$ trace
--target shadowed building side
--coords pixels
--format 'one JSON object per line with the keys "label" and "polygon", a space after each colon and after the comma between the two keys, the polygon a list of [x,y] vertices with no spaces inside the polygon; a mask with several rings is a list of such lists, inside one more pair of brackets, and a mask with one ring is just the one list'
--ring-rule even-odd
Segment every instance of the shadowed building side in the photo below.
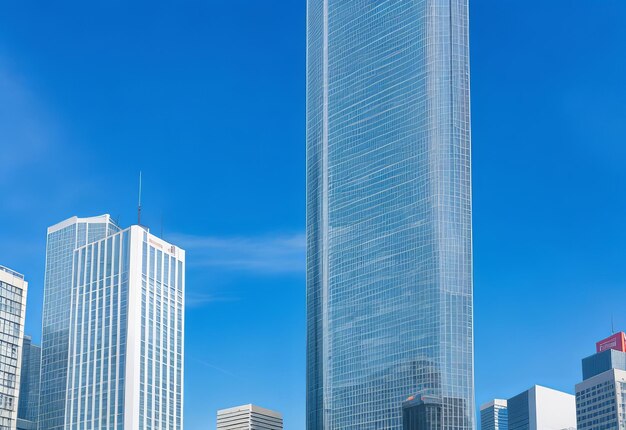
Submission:
{"label": "shadowed building side", "polygon": [[40,381],[41,349],[38,345],[33,344],[30,336],[24,336],[23,345],[22,363],[21,368],[20,393],[18,409],[18,430],[28,430],[37,428],[39,409]]}

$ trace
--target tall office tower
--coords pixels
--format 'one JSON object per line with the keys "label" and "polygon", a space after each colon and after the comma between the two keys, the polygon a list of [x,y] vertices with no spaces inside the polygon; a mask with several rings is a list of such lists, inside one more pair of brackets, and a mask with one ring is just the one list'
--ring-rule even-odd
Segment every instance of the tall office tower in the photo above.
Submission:
{"label": "tall office tower", "polygon": [[41,350],[40,346],[33,344],[30,336],[24,336],[23,341],[23,348],[21,369],[20,392],[18,408],[18,429],[36,429],[37,427],[39,408],[40,382]]}
{"label": "tall office tower", "polygon": [[571,395],[563,392],[536,385],[528,390],[523,392],[507,401],[508,415],[508,430],[545,430],[549,429],[560,430],[576,429],[576,415],[575,398]]}
{"label": "tall office tower", "polygon": [[17,425],[18,405],[19,396],[23,337],[28,283],[24,280],[24,276],[0,265],[0,430],[15,430]]}
{"label": "tall office tower", "polygon": [[481,424],[481,430],[508,430],[508,417],[507,400],[496,399],[481,406],[480,410]]}
{"label": "tall office tower", "polygon": [[335,0],[308,0],[307,80],[307,430],[402,429],[402,402],[411,394],[438,398],[442,403],[441,430],[462,430],[475,428],[473,377],[473,310],[468,20],[468,0],[355,1]]}
{"label": "tall office tower", "polygon": [[597,353],[583,360],[583,382],[576,385],[576,398],[577,430],[626,430],[626,336],[622,331],[597,344]]}
{"label": "tall office tower", "polygon": [[283,430],[283,419],[280,413],[249,404],[217,411],[217,430]]}
{"label": "tall office tower", "polygon": [[68,381],[65,417],[65,429],[168,430],[181,430],[183,426],[183,399],[185,251],[158,238],[139,225],[78,247],[73,254],[72,292],[70,302]]}
{"label": "tall office tower", "polygon": [[70,316],[70,304],[72,284],[72,263],[75,249],[119,231],[119,229],[108,215],[89,218],[71,218],[48,228],[47,236],[46,263],[42,325],[42,349],[39,430],[60,430],[64,429],[66,391],[68,360]]}

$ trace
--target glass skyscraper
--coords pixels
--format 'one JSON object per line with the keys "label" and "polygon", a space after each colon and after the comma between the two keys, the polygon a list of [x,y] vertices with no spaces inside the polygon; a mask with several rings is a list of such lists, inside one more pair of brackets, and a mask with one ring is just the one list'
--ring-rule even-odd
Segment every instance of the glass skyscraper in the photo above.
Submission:
{"label": "glass skyscraper", "polygon": [[39,430],[60,430],[64,428],[65,406],[67,383],[71,294],[72,290],[72,266],[75,249],[108,236],[120,230],[108,214],[96,217],[86,218],[73,217],[49,228],[47,233],[46,266],[44,286],[44,297],[42,323],[42,348],[40,394]]}
{"label": "glass skyscraper", "polygon": [[398,430],[402,428],[402,402],[410,395],[434,397],[441,413],[439,430],[467,430],[475,428],[473,381],[473,312],[468,31],[468,0],[308,0],[307,27],[307,430]]}
{"label": "glass skyscraper", "polygon": [[101,429],[181,430],[183,425],[185,251],[158,238],[139,225],[122,230],[106,215],[85,219],[72,218],[49,228],[44,301],[39,430],[61,429],[66,430]]}

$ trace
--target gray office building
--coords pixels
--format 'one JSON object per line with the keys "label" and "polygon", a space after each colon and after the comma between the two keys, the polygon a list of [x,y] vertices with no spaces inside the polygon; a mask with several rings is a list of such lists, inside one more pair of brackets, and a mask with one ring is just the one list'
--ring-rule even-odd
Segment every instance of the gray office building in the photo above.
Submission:
{"label": "gray office building", "polygon": [[278,412],[263,408],[251,404],[234,407],[217,411],[217,430],[283,430],[283,416]]}
{"label": "gray office building", "polygon": [[576,385],[576,396],[577,430],[626,430],[626,370],[612,369],[592,377]]}
{"label": "gray office building", "polygon": [[307,168],[307,430],[402,430],[404,401],[410,393],[440,399],[441,424],[438,430],[474,430],[472,231],[468,0],[363,1],[309,0],[307,18]]}
{"label": "gray office building", "polygon": [[26,429],[35,428],[38,420],[39,406],[40,382],[41,348],[37,345],[33,344],[30,336],[24,336],[23,343],[23,349],[21,371],[20,392],[18,408],[18,429]]}
{"label": "gray office building", "polygon": [[[597,353],[582,360],[583,381],[576,385],[576,402],[577,430],[626,430],[626,355],[624,341],[626,337],[623,333],[618,333],[603,341],[598,343]],[[613,346],[603,350],[602,346],[614,340]]]}
{"label": "gray office building", "polygon": [[20,393],[21,365],[25,315],[28,284],[24,279],[23,275],[0,265],[0,383],[0,430],[13,430],[17,429],[18,405]]}

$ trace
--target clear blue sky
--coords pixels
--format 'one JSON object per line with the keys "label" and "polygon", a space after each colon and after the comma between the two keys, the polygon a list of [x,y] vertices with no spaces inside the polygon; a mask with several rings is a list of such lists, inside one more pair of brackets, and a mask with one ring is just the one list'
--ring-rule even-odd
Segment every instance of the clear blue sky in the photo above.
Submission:
{"label": "clear blue sky", "polygon": [[[304,275],[305,185],[305,0],[264,1],[209,0],[200,1],[95,4],[91,2],[5,2],[0,8],[0,263],[24,273],[30,282],[27,331],[39,340],[46,227],[73,215],[113,214],[125,226],[136,221],[137,171],[144,173],[144,219],[155,233],[188,249],[185,430],[214,429],[215,409],[250,402],[284,411],[287,430],[304,430],[305,279]],[[617,328],[626,329],[626,102],[626,5],[623,0],[584,1],[580,0],[473,0],[471,8],[475,262],[476,382],[478,403],[495,396],[507,397],[537,383],[569,391],[580,378],[580,359],[592,353],[595,341],[609,334],[612,314]]]}

